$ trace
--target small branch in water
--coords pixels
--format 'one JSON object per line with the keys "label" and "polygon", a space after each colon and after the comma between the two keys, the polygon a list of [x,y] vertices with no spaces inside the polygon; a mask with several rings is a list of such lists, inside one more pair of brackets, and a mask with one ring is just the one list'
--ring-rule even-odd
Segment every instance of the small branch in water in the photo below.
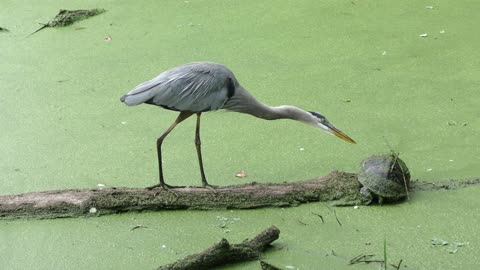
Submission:
{"label": "small branch in water", "polygon": [[209,248],[199,253],[188,256],[173,263],[159,267],[157,270],[181,270],[194,269],[198,270],[207,269],[211,269],[218,266],[236,262],[258,259],[263,251],[274,241],[279,237],[280,230],[273,225],[256,236],[251,240],[245,241],[239,244],[235,244],[231,245],[226,239],[223,239]]}
{"label": "small branch in water", "polygon": [[61,9],[54,19],[45,24],[42,24],[42,27],[41,27],[32,33],[27,36],[28,37],[48,27],[64,27],[72,24],[77,21],[83,20],[88,18],[105,12],[105,9],[78,10],[65,10]]}
{"label": "small branch in water", "polygon": [[263,261],[260,261],[261,269],[264,270],[281,270],[281,269],[275,266],[270,264]]}

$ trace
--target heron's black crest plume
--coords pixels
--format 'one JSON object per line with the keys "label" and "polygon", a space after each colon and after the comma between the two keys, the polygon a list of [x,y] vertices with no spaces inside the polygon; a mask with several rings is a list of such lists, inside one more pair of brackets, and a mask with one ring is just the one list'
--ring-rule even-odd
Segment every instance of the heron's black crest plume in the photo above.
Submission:
{"label": "heron's black crest plume", "polygon": [[235,91],[235,86],[233,81],[232,78],[228,77],[227,82],[227,90],[228,90],[227,94],[227,98],[230,99],[233,95],[234,97]]}
{"label": "heron's black crest plume", "polygon": [[325,119],[326,117],[321,114],[317,112],[309,111],[309,113],[310,113],[314,116],[321,119]]}

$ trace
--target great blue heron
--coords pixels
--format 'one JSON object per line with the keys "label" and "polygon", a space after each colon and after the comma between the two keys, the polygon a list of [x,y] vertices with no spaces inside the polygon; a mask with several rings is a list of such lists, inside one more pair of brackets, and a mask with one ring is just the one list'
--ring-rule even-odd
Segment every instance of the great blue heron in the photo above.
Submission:
{"label": "great blue heron", "polygon": [[159,175],[159,184],[151,187],[158,187],[167,188],[172,187],[165,183],[162,168],[161,146],[164,139],[178,124],[194,114],[197,114],[195,143],[200,169],[202,184],[203,188],[209,186],[204,173],[201,150],[200,133],[200,117],[203,112],[213,111],[221,109],[248,114],[267,120],[286,119],[292,119],[318,127],[328,134],[334,135],[350,143],[356,142],[336,128],[320,112],[306,111],[296,107],[286,105],[275,107],[268,106],[258,101],[246,90],[241,86],[233,74],[228,68],[221,64],[209,62],[195,62],[179,66],[166,71],[149,81],[142,83],[119,99],[130,107],[144,103],[159,106],[163,108],[180,112],[177,118],[164,134],[157,139],[157,148]]}

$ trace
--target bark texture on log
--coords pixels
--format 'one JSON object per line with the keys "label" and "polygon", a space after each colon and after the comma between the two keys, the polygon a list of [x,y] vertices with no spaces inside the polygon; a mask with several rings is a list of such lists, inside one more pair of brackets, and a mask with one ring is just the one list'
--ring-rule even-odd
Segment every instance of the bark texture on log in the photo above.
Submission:
{"label": "bark texture on log", "polygon": [[333,172],[328,175],[320,178],[297,182],[273,184],[252,183],[239,185],[221,187],[214,190],[196,187],[178,188],[170,190],[157,189],[149,190],[138,188],[118,188],[60,190],[0,196],[0,219],[31,218],[48,218],[94,216],[134,211],[180,209],[244,209],[264,207],[286,207],[314,201],[336,201],[340,204],[357,204],[361,203],[362,198],[359,194],[360,185],[357,180],[356,174],[340,172]]}
{"label": "bark texture on log", "polygon": [[159,267],[157,270],[194,270],[211,269],[218,266],[231,263],[258,259],[267,246],[277,239],[278,239],[280,231],[274,226],[273,226],[263,231],[251,240],[247,240],[242,243],[232,245],[225,239],[224,239],[205,250],[200,253],[191,255],[170,264]]}
{"label": "bark texture on log", "polygon": [[[287,207],[315,201],[328,201],[337,206],[359,205],[371,203],[359,191],[361,186],[357,179],[357,174],[334,171],[328,175],[320,178],[302,181],[276,184],[270,183],[263,184],[254,182],[246,184],[221,187],[214,190],[197,187],[179,188],[166,191],[162,189],[150,190],[139,188],[74,189],[70,190],[60,190],[10,195],[0,195],[0,219],[33,218],[41,219],[50,218],[96,216],[133,211],[181,209],[196,209],[200,210],[219,209],[245,209],[265,207]],[[432,183],[416,181],[411,182],[411,190],[420,191],[451,190],[480,184],[480,178],[476,177],[471,179],[439,181]]]}

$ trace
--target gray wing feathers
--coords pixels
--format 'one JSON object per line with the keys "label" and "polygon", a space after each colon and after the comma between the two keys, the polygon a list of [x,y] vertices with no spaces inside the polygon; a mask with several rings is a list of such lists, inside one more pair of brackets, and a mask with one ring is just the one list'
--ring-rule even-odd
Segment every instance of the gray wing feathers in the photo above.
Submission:
{"label": "gray wing feathers", "polygon": [[131,91],[122,99],[127,105],[131,106],[140,104],[150,100],[150,103],[181,111],[192,111],[196,112],[221,109],[228,99],[227,94],[228,91],[226,81],[229,77],[234,79],[233,74],[223,65],[211,63],[192,63],[186,65],[171,69],[159,75],[155,78],[139,85]]}

